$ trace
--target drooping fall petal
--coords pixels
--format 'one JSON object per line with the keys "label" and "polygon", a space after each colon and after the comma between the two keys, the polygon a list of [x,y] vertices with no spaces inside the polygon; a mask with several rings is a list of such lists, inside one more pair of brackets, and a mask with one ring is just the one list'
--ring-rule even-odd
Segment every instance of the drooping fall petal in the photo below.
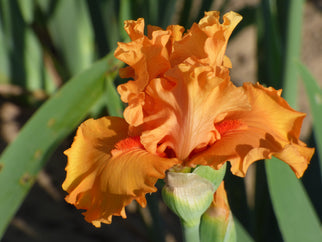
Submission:
{"label": "drooping fall petal", "polygon": [[79,209],[85,209],[84,215],[87,222],[92,222],[95,226],[99,227],[101,222],[106,223],[111,223],[113,215],[121,216],[126,219],[125,208],[131,201],[135,200],[142,206],[146,206],[145,194],[157,191],[154,185],[158,179],[163,178],[166,170],[170,168],[178,162],[176,159],[165,159],[149,153],[145,151],[137,138],[128,137],[128,125],[123,119],[114,117],[106,117],[96,120],[91,119],[84,122],[79,128],[71,148],[64,153],[68,156],[68,164],[66,168],[67,175],[62,187],[70,194],[66,197],[66,201],[74,205]]}
{"label": "drooping fall petal", "polygon": [[232,165],[231,170],[235,175],[244,176],[249,166],[254,162],[261,159],[268,159],[275,156],[286,162],[293,170],[297,177],[301,177],[306,169],[314,152],[314,148],[308,148],[304,143],[299,140],[300,130],[305,114],[293,110],[281,96],[281,92],[271,88],[266,88],[258,84],[254,85],[246,82],[243,87],[252,107],[250,111],[244,111],[233,113],[227,116],[223,122],[216,124],[219,130],[221,126],[236,122],[242,125],[230,126],[223,128],[221,139],[217,140],[209,149],[197,155],[188,162],[198,164],[206,164],[218,167],[225,162],[229,160]]}

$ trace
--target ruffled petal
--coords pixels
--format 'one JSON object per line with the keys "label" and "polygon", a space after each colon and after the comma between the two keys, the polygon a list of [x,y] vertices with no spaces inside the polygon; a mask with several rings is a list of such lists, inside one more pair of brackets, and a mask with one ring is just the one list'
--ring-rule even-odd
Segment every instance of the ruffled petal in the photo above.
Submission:
{"label": "ruffled petal", "polygon": [[276,90],[272,88],[266,88],[258,84],[254,85],[246,82],[243,87],[252,107],[251,111],[246,111],[233,113],[225,118],[225,121],[237,120],[241,125],[237,126],[225,131],[222,135],[221,139],[217,140],[210,148],[194,157],[189,163],[190,165],[195,164],[206,164],[214,166],[218,168],[229,159],[232,165],[231,170],[235,175],[241,176],[245,176],[247,169],[253,162],[263,159],[270,159],[273,155],[286,162],[293,170],[297,177],[301,177],[306,169],[314,152],[314,148],[308,148],[304,143],[299,140],[300,128],[305,115],[292,109],[281,96],[281,90]]}
{"label": "ruffled petal", "polygon": [[235,87],[229,80],[228,73],[221,74],[213,72],[212,68],[201,64],[189,58],[185,63],[181,64],[167,72],[165,76],[167,79],[160,78],[152,80],[146,91],[146,101],[143,107],[145,115],[144,124],[140,127],[143,131],[141,138],[141,142],[147,150],[153,153],[161,153],[167,149],[171,149],[179,159],[184,160],[189,156],[192,151],[201,149],[215,142],[219,135],[215,128],[214,123],[223,120],[229,112],[245,110],[249,109],[247,97],[242,89]]}
{"label": "ruffled petal", "polygon": [[231,67],[229,59],[225,55],[226,47],[230,36],[233,30],[242,18],[239,14],[232,12],[226,13],[223,17],[223,23],[219,22],[220,14],[218,11],[212,11],[208,12],[205,12],[205,17],[200,20],[198,24],[193,24],[190,30],[186,33],[182,39],[174,44],[174,49],[170,59],[173,66],[179,64],[189,57],[193,57],[213,67],[218,66],[222,66]]}
{"label": "ruffled petal", "polygon": [[124,24],[124,28],[127,33],[131,39],[133,41],[140,38],[144,36],[144,20],[143,18],[139,18],[137,21],[129,20],[125,21]]}
{"label": "ruffled petal", "polygon": [[77,208],[86,210],[84,214],[86,221],[90,222],[99,227],[101,222],[106,223],[111,223],[113,215],[121,216],[126,219],[125,207],[134,200],[138,201],[140,205],[146,206],[145,194],[156,191],[154,185],[158,179],[164,178],[166,170],[170,168],[179,161],[175,159],[166,159],[149,153],[145,151],[137,138],[127,138],[128,129],[128,125],[123,119],[114,117],[106,117],[96,120],[91,119],[86,121],[78,128],[76,136],[72,145],[65,153],[68,157],[68,164],[66,168],[67,175],[62,188],[70,194],[65,198],[67,202],[74,204]]}
{"label": "ruffled petal", "polygon": [[191,28],[187,33],[185,33],[181,40],[178,41],[174,43],[173,48],[173,52],[170,57],[171,66],[175,66],[178,65],[188,58],[191,57],[198,59],[204,59],[208,56],[207,55],[204,49],[204,44],[208,37],[207,36],[199,27],[198,24],[194,23]]}
{"label": "ruffled petal", "polygon": [[[150,80],[163,73],[170,67],[167,45],[171,36],[171,32],[160,29],[151,29],[151,39],[143,34],[144,28],[144,19],[139,19],[136,21],[125,21],[125,28],[132,41],[128,43],[118,43],[118,47],[114,53],[115,57],[129,65],[132,68],[126,70],[132,70],[126,72],[126,76],[134,78],[133,82],[136,86],[125,84],[121,85],[118,89],[121,96],[122,101],[126,102],[130,102],[130,98],[143,90]],[[128,75],[132,73],[132,76]]]}
{"label": "ruffled petal", "polygon": [[241,19],[241,16],[232,12],[225,14],[223,18],[223,23],[219,23],[219,12],[211,11],[213,12],[206,12],[204,18],[200,20],[199,24],[195,24],[183,35],[184,27],[177,25],[171,25],[165,30],[155,26],[148,26],[148,36],[143,36],[144,21],[140,19],[136,21],[129,21],[125,23],[125,28],[132,40],[130,43],[118,43],[118,47],[114,53],[115,57],[126,63],[130,66],[122,69],[120,74],[125,77],[131,77],[134,79],[117,87],[123,102],[128,103],[124,116],[125,120],[132,126],[139,127],[143,122],[144,111],[142,107],[145,103],[145,88],[156,78],[164,78],[168,70],[177,66],[185,61],[189,58],[196,59],[200,62],[211,67],[216,73],[218,68],[223,72],[228,73],[228,68],[231,68],[231,63],[228,57],[224,55],[227,43],[232,31]]}

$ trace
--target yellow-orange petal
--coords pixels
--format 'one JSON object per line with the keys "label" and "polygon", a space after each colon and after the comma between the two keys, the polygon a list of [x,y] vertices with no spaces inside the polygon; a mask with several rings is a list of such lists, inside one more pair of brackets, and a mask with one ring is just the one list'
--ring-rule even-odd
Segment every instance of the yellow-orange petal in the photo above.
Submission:
{"label": "yellow-orange petal", "polygon": [[161,27],[152,25],[147,25],[147,37],[150,39],[152,39],[153,33],[155,31],[163,30]]}
{"label": "yellow-orange petal", "polygon": [[184,36],[178,41],[173,44],[173,51],[171,54],[170,58],[171,66],[175,66],[181,63],[188,58],[191,57],[198,59],[203,59],[207,58],[207,55],[204,50],[204,46],[205,42],[208,38],[206,34],[199,28],[198,24],[194,23],[188,32],[184,34]]}
{"label": "yellow-orange petal", "polygon": [[218,66],[223,65],[228,67],[232,66],[229,60],[225,55],[227,44],[231,34],[238,23],[242,20],[242,16],[237,13],[231,11],[227,13],[223,16],[223,21],[222,25],[219,21],[220,13],[215,11],[205,12],[205,17],[199,21],[199,25],[202,30],[207,34],[208,38],[205,43],[204,49],[207,54],[209,64],[214,66]]}
{"label": "yellow-orange petal", "polygon": [[247,97],[242,90],[235,87],[229,80],[229,75],[224,75],[222,79],[211,67],[207,66],[188,58],[185,62],[168,71],[164,79],[160,78],[152,80],[146,91],[146,101],[143,108],[145,116],[144,123],[141,127],[143,131],[141,138],[142,143],[146,149],[153,153],[161,153],[168,148],[172,150],[180,160],[185,160],[193,150],[203,148],[210,144],[214,143],[218,136],[215,128],[214,123],[223,120],[226,115],[230,112],[247,109],[249,108]]}
{"label": "yellow-orange petal", "polygon": [[309,148],[303,145],[295,144],[291,143],[291,144],[286,145],[282,151],[277,153],[272,154],[274,155],[274,156],[288,164],[294,172],[295,174],[298,178],[302,177],[302,176],[308,165],[314,153],[314,148]]}
{"label": "yellow-orange petal", "polygon": [[130,102],[130,96],[136,95],[143,90],[150,80],[162,74],[170,68],[169,56],[167,45],[170,39],[171,35],[170,31],[158,30],[154,30],[151,34],[151,40],[143,34],[144,25],[144,21],[139,19],[138,21],[128,21],[126,28],[132,40],[130,43],[118,43],[118,47],[114,53],[115,57],[129,65],[131,68],[131,72],[127,71],[127,78],[131,73],[131,76],[134,80],[129,85],[128,83],[122,84],[122,89],[117,88],[124,102]]}
{"label": "yellow-orange petal", "polygon": [[[67,202],[74,204],[77,208],[86,210],[84,214],[86,221],[90,222],[99,227],[101,222],[110,224],[114,215],[126,218],[125,208],[131,201],[136,200],[144,207],[146,203],[145,194],[156,191],[154,185],[158,179],[165,177],[165,171],[174,165],[178,161],[174,159],[167,159],[148,153],[139,145],[132,145],[127,149],[119,143],[127,137],[128,129],[128,125],[123,119],[114,117],[106,117],[96,120],[90,119],[81,124],[77,131],[74,141],[70,149],[65,152],[68,158],[68,163],[66,169],[66,178],[63,184],[63,189],[69,193],[65,198]],[[118,152],[111,151],[118,148]],[[134,142],[124,142],[130,144]]]}
{"label": "yellow-orange petal", "polygon": [[118,43],[118,47],[114,53],[115,57],[126,63],[130,66],[120,72],[120,75],[133,78],[133,80],[119,86],[117,89],[121,97],[122,101],[129,104],[124,113],[124,117],[131,126],[137,127],[143,124],[144,114],[143,106],[146,101],[144,96],[142,100],[142,93],[144,93],[148,85],[156,78],[164,78],[168,71],[183,63],[189,59],[193,59],[203,64],[212,68],[214,73],[222,79],[225,74],[227,77],[231,63],[229,58],[225,56],[225,52],[227,43],[232,31],[241,19],[241,16],[232,12],[225,14],[223,18],[223,23],[219,23],[219,12],[211,11],[213,12],[206,12],[204,18],[200,20],[199,24],[195,24],[183,35],[184,27],[177,25],[171,25],[165,30],[155,26],[148,26],[148,36],[143,36],[144,20],[126,22],[126,30],[133,40],[129,43]]}
{"label": "yellow-orange petal", "polygon": [[172,34],[171,33],[172,37],[172,42],[178,41],[182,39],[182,35],[184,31],[184,28],[182,26],[178,25],[171,25],[167,27],[167,30],[170,30]]}
{"label": "yellow-orange petal", "polygon": [[124,24],[124,28],[127,33],[131,39],[133,41],[140,38],[144,35],[144,24],[145,26],[144,20],[143,18],[139,18],[137,21],[129,20],[125,21]]}
{"label": "yellow-orange petal", "polygon": [[243,87],[252,107],[251,111],[238,112],[226,117],[226,120],[237,120],[244,125],[223,134],[220,140],[219,140],[207,150],[195,156],[190,162],[190,164],[208,164],[217,167],[229,160],[232,165],[231,170],[235,175],[244,176],[248,168],[253,162],[263,159],[270,159],[273,155],[286,162],[293,170],[297,177],[301,177],[306,169],[314,152],[314,148],[309,148],[302,142],[299,139],[300,130],[305,114],[293,110],[281,96],[281,91],[270,88],[266,88],[258,84],[254,85],[246,82]]}
{"label": "yellow-orange petal", "polygon": [[205,12],[205,16],[200,20],[198,24],[193,24],[190,30],[178,41],[174,45],[173,52],[171,55],[170,59],[172,66],[179,64],[189,57],[193,57],[213,67],[218,66],[223,66],[230,67],[230,61],[225,55],[226,47],[230,36],[233,30],[242,18],[240,15],[234,12],[228,12],[223,17],[223,23],[219,22],[220,14],[218,11]]}

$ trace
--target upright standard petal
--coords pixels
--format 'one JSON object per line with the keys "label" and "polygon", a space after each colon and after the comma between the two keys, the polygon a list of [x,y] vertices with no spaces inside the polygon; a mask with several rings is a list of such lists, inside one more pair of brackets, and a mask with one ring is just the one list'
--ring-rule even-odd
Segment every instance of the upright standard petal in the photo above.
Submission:
{"label": "upright standard petal", "polygon": [[128,43],[118,43],[118,47],[113,55],[130,66],[122,70],[123,76],[132,77],[136,86],[137,90],[127,90],[127,85],[120,85],[119,91],[124,102],[128,102],[129,95],[125,90],[133,94],[142,91],[150,80],[161,74],[170,68],[168,60],[168,51],[166,46],[172,34],[168,31],[165,31],[161,29],[153,31],[150,38],[144,35],[144,19],[139,19],[136,21],[125,21],[125,28],[132,41]]}
{"label": "upright standard petal", "polygon": [[243,87],[252,107],[250,111],[234,112],[228,115],[222,122],[215,124],[218,130],[221,130],[221,139],[217,140],[210,148],[194,157],[188,164],[207,164],[218,168],[225,162],[229,160],[232,165],[231,169],[234,174],[240,176],[245,176],[247,169],[253,162],[263,159],[269,159],[273,156],[279,158],[288,164],[293,170],[297,177],[301,177],[306,169],[314,152],[314,148],[308,148],[304,143],[299,140],[300,130],[305,114],[293,110],[281,96],[281,92],[271,88],[266,88],[258,84],[254,85],[246,82]]}
{"label": "upright standard petal", "polygon": [[[119,85],[117,89],[121,97],[122,101],[129,104],[124,114],[125,119],[132,125],[136,126],[142,123],[143,116],[141,107],[144,103],[144,90],[151,79],[161,75],[170,68],[168,48],[168,43],[171,37],[171,31],[156,30],[151,33],[151,39],[143,35],[144,23],[143,18],[136,21],[126,21],[125,24],[127,31],[133,42],[128,43],[118,43],[118,47],[113,55],[130,66],[121,69],[120,73],[123,77],[132,78],[134,79],[124,84]],[[131,112],[135,114],[127,115]]]}
{"label": "upright standard petal", "polygon": [[130,77],[134,79],[118,87],[118,92],[120,93],[122,101],[129,104],[124,113],[125,120],[132,126],[136,127],[144,123],[144,111],[142,107],[146,102],[146,95],[145,90],[151,81],[156,78],[163,78],[167,71],[173,68],[190,58],[199,60],[199,62],[209,66],[215,70],[219,68],[223,69],[227,68],[231,68],[231,62],[225,55],[226,46],[231,33],[242,17],[236,13],[230,12],[224,15],[222,24],[219,20],[219,12],[214,11],[210,12],[206,12],[204,18],[200,20],[199,24],[195,24],[183,35],[184,28],[178,25],[173,25],[164,30],[158,27],[152,26],[148,28],[148,36],[143,35],[144,22],[142,18],[135,21],[126,21],[125,28],[132,40],[130,43],[119,43],[114,56],[129,65],[119,72],[124,77]]}
{"label": "upright standard petal", "polygon": [[230,36],[233,30],[242,18],[239,14],[232,12],[226,13],[223,17],[223,23],[220,23],[220,13],[217,11],[211,11],[209,12],[205,12],[205,17],[200,20],[198,24],[194,24],[189,31],[184,35],[182,39],[174,44],[173,52],[170,58],[172,66],[179,64],[189,57],[193,57],[198,59],[204,63],[213,67],[220,66],[225,66],[230,68],[231,64],[229,60],[225,55],[226,47]]}
{"label": "upright standard petal", "polygon": [[114,117],[105,117],[97,120],[90,119],[81,124],[77,131],[76,136],[72,145],[65,153],[68,157],[68,163],[66,169],[67,174],[62,188],[70,194],[65,197],[66,201],[74,205],[79,209],[85,209],[84,214],[86,221],[90,222],[99,227],[101,222],[106,223],[111,223],[113,215],[121,216],[126,219],[125,207],[135,199],[142,206],[146,206],[145,194],[156,191],[154,185],[158,179],[164,178],[166,171],[178,162],[176,159],[165,159],[147,152],[143,148],[138,138],[134,137],[128,137],[128,125],[123,119]]}
{"label": "upright standard petal", "polygon": [[249,109],[247,97],[242,90],[235,87],[229,80],[228,72],[217,70],[217,73],[210,67],[191,59],[187,59],[185,62],[170,70],[165,74],[165,78],[159,78],[152,80],[146,91],[146,101],[143,109],[145,114],[144,123],[138,128],[142,129],[141,142],[147,150],[153,153],[161,153],[167,150],[171,150],[179,159],[184,160],[188,158],[191,152],[200,150],[214,143],[219,136],[214,125],[215,122],[221,122],[229,112],[245,110]]}

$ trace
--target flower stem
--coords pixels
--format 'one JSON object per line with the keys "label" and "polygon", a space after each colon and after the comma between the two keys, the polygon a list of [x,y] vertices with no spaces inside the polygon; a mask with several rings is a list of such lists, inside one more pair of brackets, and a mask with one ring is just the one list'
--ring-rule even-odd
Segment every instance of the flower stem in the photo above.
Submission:
{"label": "flower stem", "polygon": [[200,237],[199,232],[200,232],[199,228],[200,224],[200,220],[198,223],[192,224],[188,224],[182,220],[181,219],[182,229],[183,227],[184,241],[187,242],[200,242]]}

